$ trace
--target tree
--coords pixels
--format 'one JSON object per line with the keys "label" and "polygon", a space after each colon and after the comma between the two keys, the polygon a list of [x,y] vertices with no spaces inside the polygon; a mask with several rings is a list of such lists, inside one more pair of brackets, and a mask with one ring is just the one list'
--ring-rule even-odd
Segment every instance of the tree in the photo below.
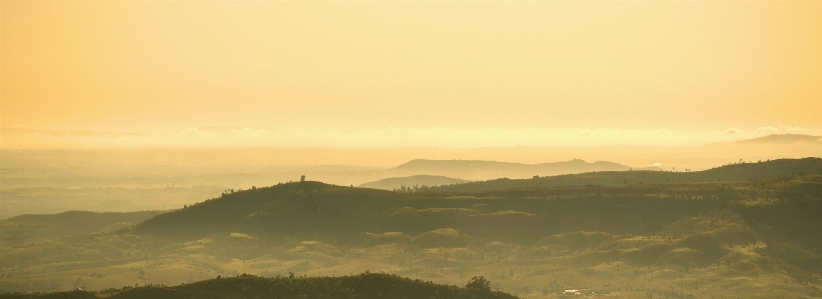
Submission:
{"label": "tree", "polygon": [[305,180],[305,175],[301,175],[301,177],[300,182],[304,182]]}
{"label": "tree", "polygon": [[466,289],[484,291],[490,291],[491,287],[490,286],[490,281],[489,281],[482,276],[474,276],[465,287]]}

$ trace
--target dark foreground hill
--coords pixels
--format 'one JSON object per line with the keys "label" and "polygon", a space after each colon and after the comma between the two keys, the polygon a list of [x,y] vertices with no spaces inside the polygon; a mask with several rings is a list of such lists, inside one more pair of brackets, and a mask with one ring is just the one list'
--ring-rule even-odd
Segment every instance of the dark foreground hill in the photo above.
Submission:
{"label": "dark foreground hill", "polygon": [[511,179],[505,178],[485,181],[439,186],[429,189],[434,192],[476,192],[492,190],[557,187],[564,186],[618,186],[691,182],[715,182],[746,181],[785,176],[814,173],[822,175],[822,158],[805,158],[803,159],[785,159],[747,163],[730,164],[708,170],[692,172],[688,171],[677,172],[667,171],[654,171],[642,170],[593,172],[526,179]]}
{"label": "dark foreground hill", "polygon": [[359,275],[338,277],[284,277],[266,278],[243,274],[237,277],[214,279],[171,287],[163,286],[126,287],[122,289],[111,289],[98,293],[79,291],[39,294],[0,294],[0,298],[31,298],[54,299],[95,298],[105,297],[115,299],[185,299],[260,298],[283,299],[306,298],[365,299],[391,298],[406,299],[428,298],[433,299],[513,299],[518,298],[504,292],[492,291],[484,278],[475,278],[464,287],[436,284],[430,282],[399,277],[395,275],[369,273],[367,272]]}

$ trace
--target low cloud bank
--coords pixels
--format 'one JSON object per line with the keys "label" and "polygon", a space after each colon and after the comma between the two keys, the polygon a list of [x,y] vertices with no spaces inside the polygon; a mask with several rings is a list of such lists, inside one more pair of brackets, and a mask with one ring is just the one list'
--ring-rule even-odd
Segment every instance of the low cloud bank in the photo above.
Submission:
{"label": "low cloud bank", "polygon": [[822,135],[822,129],[813,129],[794,126],[762,126],[751,131],[734,128],[714,131],[688,131],[664,129],[648,130],[609,128],[450,128],[439,127],[419,128],[346,129],[281,128],[231,128],[211,127],[193,128],[171,131],[145,132],[107,132],[87,130],[42,130],[18,128],[0,128],[0,148],[9,149],[113,148],[177,147],[197,148],[202,147],[240,148],[255,147],[320,147],[343,148],[432,147],[466,148],[471,147],[507,147],[518,146],[541,147],[578,147],[626,145],[670,146],[696,146],[712,143],[748,139],[774,134],[793,134]]}

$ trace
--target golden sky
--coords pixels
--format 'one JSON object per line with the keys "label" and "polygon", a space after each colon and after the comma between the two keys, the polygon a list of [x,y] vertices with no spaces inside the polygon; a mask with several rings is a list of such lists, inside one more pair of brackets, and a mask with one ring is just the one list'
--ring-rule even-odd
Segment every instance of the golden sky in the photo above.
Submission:
{"label": "golden sky", "polygon": [[240,2],[218,1],[92,1],[1,1],[0,9],[0,127],[4,128],[0,148],[159,146],[328,146],[337,147],[426,146],[585,146],[619,144],[691,145],[778,132],[822,134],[822,2],[721,2],[699,1],[675,2],[420,1],[269,1]]}

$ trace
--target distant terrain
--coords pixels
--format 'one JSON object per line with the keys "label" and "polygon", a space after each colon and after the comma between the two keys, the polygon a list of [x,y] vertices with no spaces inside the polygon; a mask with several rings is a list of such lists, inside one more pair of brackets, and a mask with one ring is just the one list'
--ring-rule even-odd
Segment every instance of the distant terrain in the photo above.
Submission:
{"label": "distant terrain", "polygon": [[803,159],[784,159],[769,161],[759,161],[752,163],[740,162],[702,171],[682,171],[678,172],[668,171],[615,171],[596,172],[524,179],[509,179],[505,178],[478,182],[465,183],[433,187],[428,191],[443,192],[471,192],[517,188],[541,188],[565,186],[624,186],[686,182],[710,182],[719,183],[725,181],[747,181],[773,177],[787,176],[812,173],[817,174],[822,174],[822,158],[805,158]]}
{"label": "distant terrain", "polygon": [[123,213],[99,213],[84,211],[70,211],[56,214],[21,215],[0,221],[0,244],[7,246],[18,246],[31,244],[79,235],[97,233],[111,233],[135,225],[164,212],[160,211],[127,212]]}
{"label": "distant terrain", "polygon": [[[406,174],[419,174],[438,175],[473,180],[485,180],[495,178],[529,178],[533,176],[546,176],[562,174],[581,173],[597,171],[625,171],[631,169],[631,167],[617,163],[602,161],[591,163],[578,159],[574,159],[569,161],[534,164],[528,164],[490,161],[450,160],[413,160],[388,170],[389,173]],[[650,167],[651,170],[661,170],[658,168]]]}
{"label": "distant terrain", "polygon": [[562,176],[566,187],[514,186],[479,192],[398,192],[333,185],[313,181],[286,183],[232,192],[183,208],[160,214],[120,230],[44,240],[22,246],[0,242],[0,292],[68,290],[79,287],[100,291],[114,287],[150,284],[174,285],[247,273],[264,277],[289,276],[342,276],[369,271],[462,286],[473,276],[484,276],[491,281],[490,287],[524,298],[558,297],[566,289],[581,289],[615,298],[774,298],[822,297],[822,175],[817,158],[728,165],[704,172],[709,181],[694,181],[688,176],[672,181],[670,175],[695,175],[699,174],[640,170],[644,183],[590,184],[584,176]]}
{"label": "distant terrain", "polygon": [[370,188],[388,190],[392,190],[410,188],[426,188],[435,186],[446,185],[470,182],[471,181],[466,180],[433,175],[413,175],[415,176],[401,177],[394,177],[382,179],[378,181],[365,183],[357,186],[363,188]]}
{"label": "distant terrain", "polygon": [[[441,176],[472,181],[482,181],[502,178],[517,179],[592,172],[638,170],[698,171],[741,161],[749,163],[787,158],[822,157],[822,142],[818,136],[784,134],[766,136],[754,139],[689,147],[669,147],[622,145],[605,147],[426,148],[360,149],[298,148],[229,149],[123,149],[101,150],[0,150],[0,195],[3,199],[0,220],[22,214],[63,212],[73,210],[104,212],[111,211],[120,212],[179,208],[218,195],[226,190],[238,190],[296,181],[303,175],[312,180],[346,186],[358,186],[384,179],[422,175]],[[418,186],[435,184],[417,183]]]}
{"label": "distant terrain", "polygon": [[[418,175],[440,175],[465,179],[492,179],[507,176],[511,178],[620,169],[596,169],[607,165],[584,165],[566,161],[607,161],[634,169],[657,167],[665,170],[682,169],[703,170],[741,160],[748,162],[770,159],[816,157],[822,156],[822,143],[819,136],[786,134],[766,136],[759,138],[691,147],[623,146],[591,147],[535,147],[450,149],[446,148],[339,149],[308,148],[288,149],[134,149],[108,150],[0,150],[2,165],[0,189],[37,187],[72,188],[116,187],[127,188],[139,188],[213,186],[237,189],[295,180],[305,174],[311,179],[341,185],[356,185],[391,177]],[[445,173],[423,173],[418,171],[446,171],[445,164],[433,166],[420,162],[425,160],[440,161],[499,161],[501,169],[515,170],[506,163],[538,165],[518,167],[524,174],[482,177],[467,177]],[[565,166],[573,167],[566,171]]]}
{"label": "distant terrain", "polygon": [[[14,153],[26,159],[17,161],[14,154],[8,164],[4,159],[4,167],[0,174],[0,195],[3,199],[3,207],[0,211],[0,219],[26,214],[41,213],[56,213],[73,210],[83,210],[101,212],[120,212],[180,208],[206,198],[216,196],[226,190],[238,190],[298,180],[303,174],[314,180],[327,180],[332,183],[349,182],[363,183],[362,187],[388,189],[418,186],[431,186],[503,177],[522,178],[555,173],[578,173],[595,170],[628,170],[628,166],[607,162],[588,163],[580,160],[563,162],[535,164],[507,163],[488,161],[432,160],[415,160],[390,169],[372,169],[354,166],[337,166],[285,167],[250,165],[197,165],[115,165],[97,163],[118,163],[112,159],[119,158],[130,164],[129,155],[121,152],[99,153],[103,156],[112,155],[97,162],[91,153],[80,151],[68,151],[57,156],[66,156],[66,160],[42,156],[38,153]],[[138,161],[150,158],[139,157]],[[443,178],[446,173],[452,178]]]}
{"label": "distant terrain", "polygon": [[751,139],[732,142],[714,143],[704,146],[710,148],[715,147],[753,145],[778,146],[785,145],[796,145],[800,146],[805,145],[818,145],[822,144],[822,137],[816,136],[797,134],[775,134]]}
{"label": "distant terrain", "polygon": [[2,209],[0,209],[0,220],[23,214],[50,214],[76,210],[103,212],[127,212],[151,210],[165,210],[179,208],[202,201],[202,199],[219,195],[225,188],[210,186],[201,186],[180,188],[171,186],[159,188],[55,188],[48,187],[28,188],[0,189],[0,198],[2,198]]}

